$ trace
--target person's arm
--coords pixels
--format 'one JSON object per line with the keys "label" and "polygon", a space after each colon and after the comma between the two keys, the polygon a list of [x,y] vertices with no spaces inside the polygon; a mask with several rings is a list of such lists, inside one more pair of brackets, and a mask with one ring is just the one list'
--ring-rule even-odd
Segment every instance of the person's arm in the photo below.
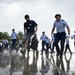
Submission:
{"label": "person's arm", "polygon": [[70,34],[70,30],[69,26],[65,20],[64,23],[67,29],[68,34]]}
{"label": "person's arm", "polygon": [[25,27],[24,29],[24,33],[27,33],[27,31]]}
{"label": "person's arm", "polygon": [[70,29],[68,25],[67,30],[69,35],[70,33]]}
{"label": "person's arm", "polygon": [[53,27],[52,30],[51,34],[53,34],[54,30],[55,32],[55,27]]}
{"label": "person's arm", "polygon": [[52,36],[51,43],[53,42],[53,38]]}
{"label": "person's arm", "polygon": [[35,28],[34,29],[35,33],[34,31],[34,36],[37,32],[38,28],[38,24],[34,21],[32,21]]}
{"label": "person's arm", "polygon": [[27,28],[26,30],[27,27],[25,22],[24,24],[24,32],[26,35],[27,32]]}
{"label": "person's arm", "polygon": [[38,29],[38,25],[37,27],[36,25],[34,34],[36,34]]}
{"label": "person's arm", "polygon": [[54,21],[53,27],[51,33],[51,37],[53,33],[54,33],[56,25]]}
{"label": "person's arm", "polygon": [[39,42],[42,38],[42,35],[39,40]]}
{"label": "person's arm", "polygon": [[12,39],[12,35],[11,33],[11,37]]}
{"label": "person's arm", "polygon": [[16,38],[17,36],[19,40],[20,38],[20,37],[16,32]]}

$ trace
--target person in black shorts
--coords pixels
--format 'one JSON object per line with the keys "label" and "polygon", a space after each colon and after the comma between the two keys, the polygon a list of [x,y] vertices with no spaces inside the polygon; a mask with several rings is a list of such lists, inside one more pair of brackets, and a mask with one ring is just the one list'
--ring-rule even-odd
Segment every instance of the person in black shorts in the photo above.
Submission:
{"label": "person in black shorts", "polygon": [[21,50],[21,52],[24,56],[25,54],[26,49],[28,49],[28,54],[30,50],[29,45],[30,39],[32,35],[36,35],[36,34],[38,27],[36,26],[38,26],[36,22],[32,20],[31,21],[29,15],[25,15],[25,18],[26,22],[24,24],[24,34],[26,35],[26,39],[24,48],[25,49]]}

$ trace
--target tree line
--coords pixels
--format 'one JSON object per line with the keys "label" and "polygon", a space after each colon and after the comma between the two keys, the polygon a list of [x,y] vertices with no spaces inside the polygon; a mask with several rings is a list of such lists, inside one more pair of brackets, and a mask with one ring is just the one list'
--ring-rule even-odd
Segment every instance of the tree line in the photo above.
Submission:
{"label": "tree line", "polygon": [[[11,39],[11,34],[10,36],[8,32],[0,32],[0,42],[3,38],[8,40],[9,42]],[[23,32],[19,31],[18,34],[21,40],[22,38],[23,40]]]}

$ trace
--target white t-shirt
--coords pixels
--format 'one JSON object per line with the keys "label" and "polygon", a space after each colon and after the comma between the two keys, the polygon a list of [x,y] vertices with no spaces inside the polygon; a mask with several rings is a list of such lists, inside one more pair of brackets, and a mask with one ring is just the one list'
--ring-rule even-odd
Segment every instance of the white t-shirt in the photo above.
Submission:
{"label": "white t-shirt", "polygon": [[46,41],[46,37],[48,37],[46,35],[42,35],[40,39],[40,40],[45,41]]}
{"label": "white t-shirt", "polygon": [[17,39],[18,34],[15,32],[11,34],[12,39]]}

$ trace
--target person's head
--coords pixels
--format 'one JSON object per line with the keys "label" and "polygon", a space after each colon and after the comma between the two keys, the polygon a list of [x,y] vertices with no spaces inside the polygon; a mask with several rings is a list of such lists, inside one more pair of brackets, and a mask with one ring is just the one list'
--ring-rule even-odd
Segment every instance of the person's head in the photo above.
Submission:
{"label": "person's head", "polygon": [[75,31],[74,32],[75,34]]}
{"label": "person's head", "polygon": [[12,32],[15,32],[15,29],[12,29]]}
{"label": "person's head", "polygon": [[55,17],[56,21],[60,21],[61,17],[61,15],[60,14],[56,14]]}
{"label": "person's head", "polygon": [[45,32],[43,30],[42,34],[45,35]]}
{"label": "person's head", "polygon": [[25,15],[25,20],[28,21],[30,20],[30,18],[28,14]]}

